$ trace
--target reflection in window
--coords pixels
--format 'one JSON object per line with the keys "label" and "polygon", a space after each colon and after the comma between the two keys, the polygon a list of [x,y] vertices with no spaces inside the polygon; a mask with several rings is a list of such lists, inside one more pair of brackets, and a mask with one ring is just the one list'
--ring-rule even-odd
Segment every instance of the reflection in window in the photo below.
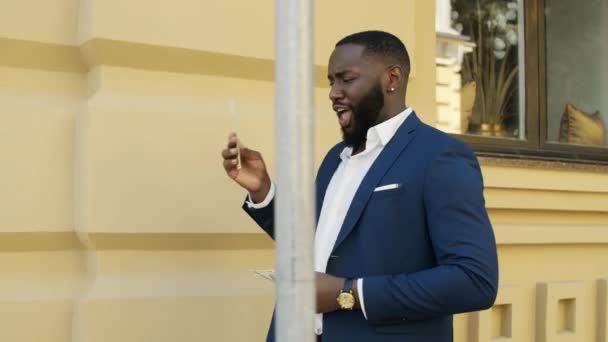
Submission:
{"label": "reflection in window", "polygon": [[513,0],[437,0],[437,105],[439,121],[439,128],[451,133],[470,134],[499,137],[524,138],[523,100],[523,66],[520,62],[523,58],[523,50],[520,46],[522,29],[520,4]]}
{"label": "reflection in window", "polygon": [[608,0],[545,0],[547,107],[547,137],[549,141],[586,145],[607,145],[606,122],[608,122],[608,51],[606,45],[608,41]]}

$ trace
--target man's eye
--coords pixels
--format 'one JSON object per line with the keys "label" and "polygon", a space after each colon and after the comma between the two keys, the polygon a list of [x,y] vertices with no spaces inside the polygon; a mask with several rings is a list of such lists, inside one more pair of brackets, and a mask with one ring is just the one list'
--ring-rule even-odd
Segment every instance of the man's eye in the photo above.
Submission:
{"label": "man's eye", "polygon": [[348,83],[352,82],[355,78],[347,78],[343,79],[344,84],[345,83]]}

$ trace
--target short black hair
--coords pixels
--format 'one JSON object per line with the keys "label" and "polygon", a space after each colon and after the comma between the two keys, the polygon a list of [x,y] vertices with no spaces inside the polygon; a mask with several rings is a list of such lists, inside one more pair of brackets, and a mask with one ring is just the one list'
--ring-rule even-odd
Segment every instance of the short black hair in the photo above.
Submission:
{"label": "short black hair", "polygon": [[382,31],[372,30],[355,33],[347,36],[336,43],[336,47],[347,44],[352,44],[359,45],[364,47],[364,54],[378,56],[382,58],[386,58],[391,59],[393,63],[398,63],[403,69],[405,75],[408,76],[410,71],[410,60],[409,55],[405,46],[401,40],[392,34]]}

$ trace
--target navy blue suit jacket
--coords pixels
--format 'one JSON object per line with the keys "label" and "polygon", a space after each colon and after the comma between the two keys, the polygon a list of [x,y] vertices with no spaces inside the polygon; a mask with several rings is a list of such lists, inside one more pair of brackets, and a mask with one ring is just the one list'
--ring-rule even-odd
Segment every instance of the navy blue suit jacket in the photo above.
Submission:
{"label": "navy blue suit jacket", "polygon": [[[443,342],[453,340],[452,314],[485,309],[493,306],[498,286],[498,268],[495,239],[485,208],[482,177],[477,159],[466,144],[421,122],[415,114],[411,114],[404,122],[373,164],[364,178],[354,197],[338,236],[326,272],[339,277],[362,278],[366,319],[361,311],[337,311],[324,315],[322,342],[361,341]],[[341,142],[330,150],[320,166],[316,181],[318,218],[328,184],[341,160],[339,155],[345,146]],[[264,209],[250,209],[244,205],[245,210],[270,236],[274,236],[274,211],[272,203]],[[399,184],[397,189],[373,192],[377,186]],[[274,341],[274,329],[272,323],[267,341]]]}

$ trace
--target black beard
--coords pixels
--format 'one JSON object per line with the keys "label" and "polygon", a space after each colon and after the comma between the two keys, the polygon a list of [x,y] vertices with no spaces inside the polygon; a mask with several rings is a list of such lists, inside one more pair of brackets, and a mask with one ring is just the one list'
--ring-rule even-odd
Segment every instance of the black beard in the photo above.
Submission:
{"label": "black beard", "polygon": [[344,143],[356,150],[365,143],[368,129],[375,125],[380,114],[381,109],[384,107],[384,97],[380,82],[378,81],[376,85],[362,98],[360,102],[351,108],[353,117],[352,124],[352,132],[346,132],[342,127],[343,139]]}

